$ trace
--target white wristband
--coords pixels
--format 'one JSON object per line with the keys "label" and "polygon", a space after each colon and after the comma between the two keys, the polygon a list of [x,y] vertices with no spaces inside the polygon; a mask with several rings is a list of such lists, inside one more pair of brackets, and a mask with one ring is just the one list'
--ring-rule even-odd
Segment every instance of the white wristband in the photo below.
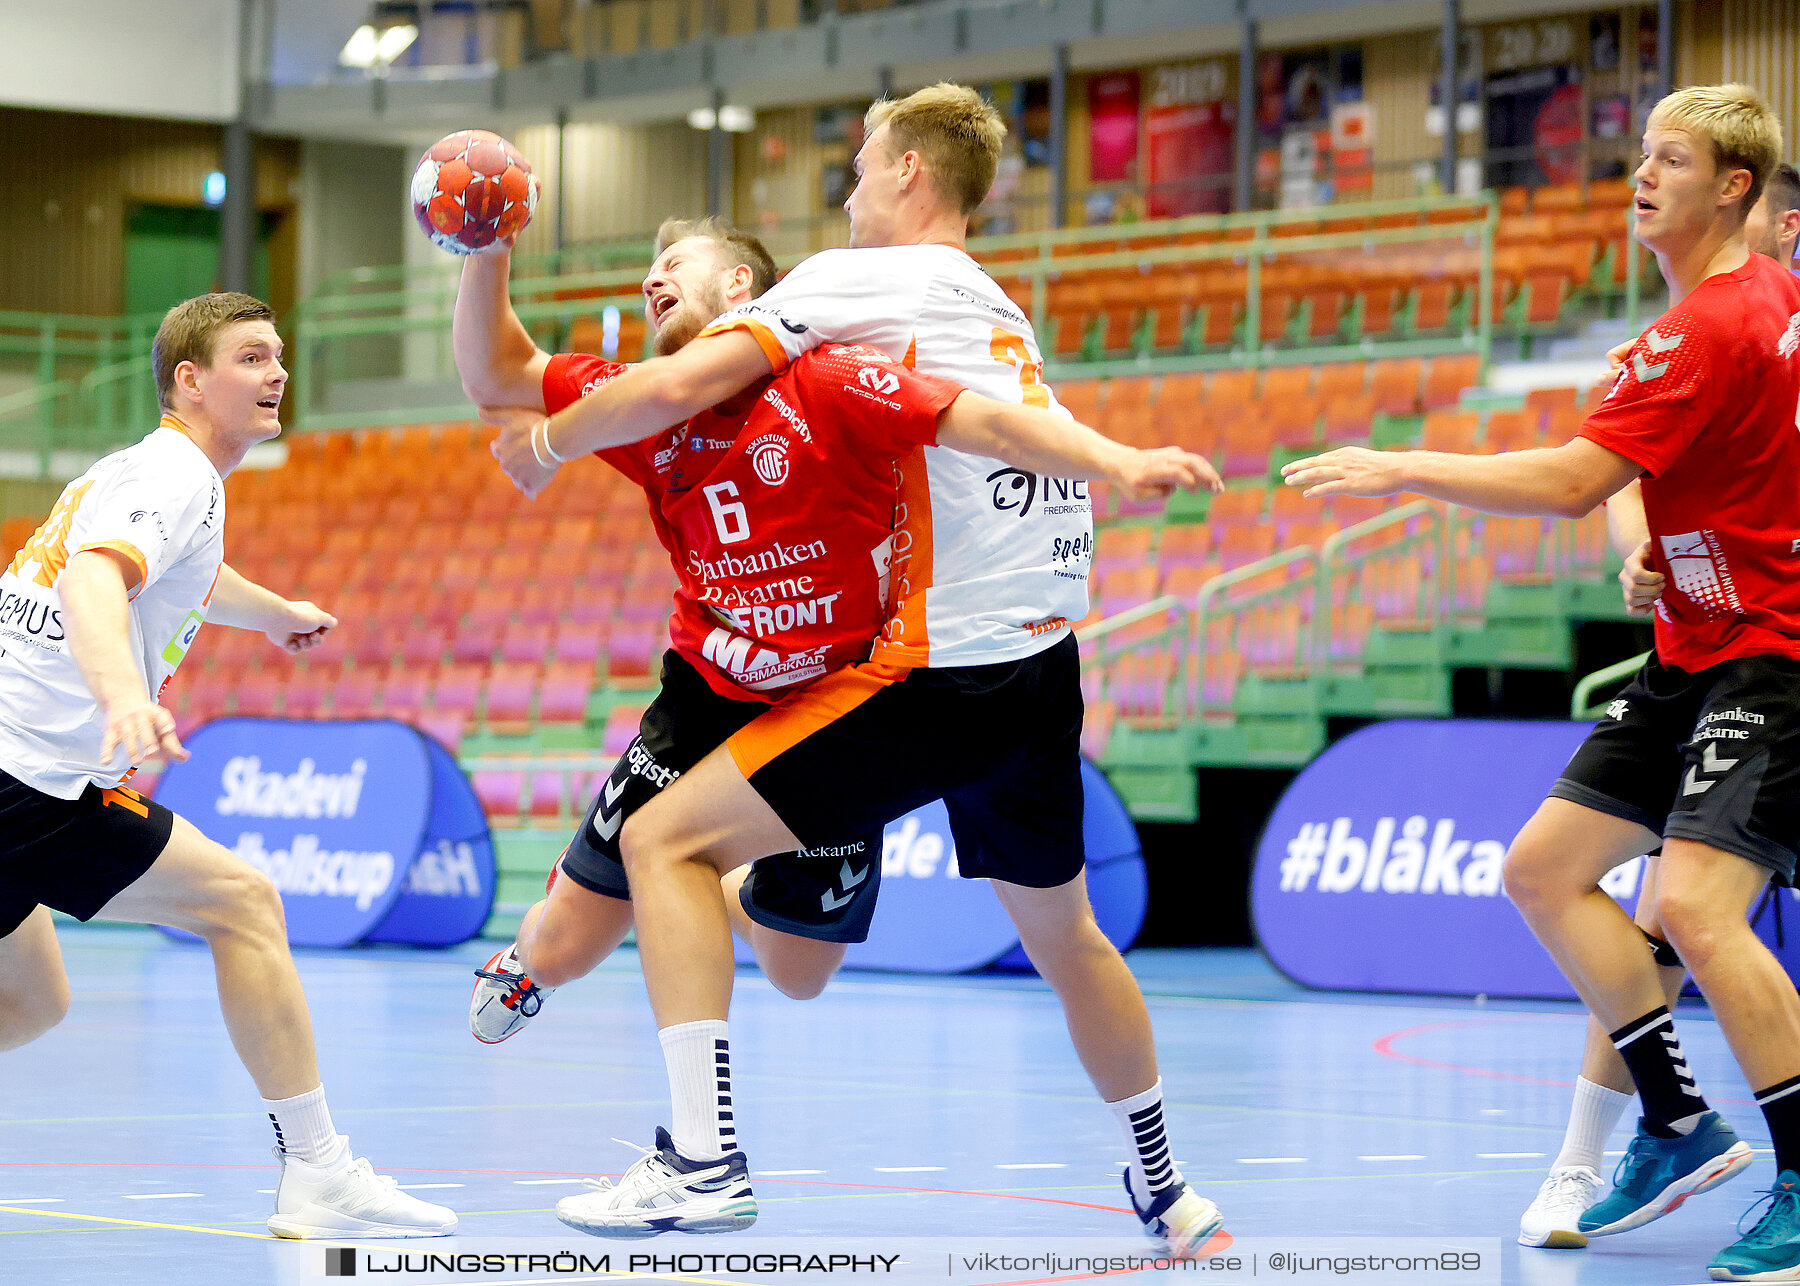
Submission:
{"label": "white wristband", "polygon": [[[556,453],[550,442],[548,430],[549,420],[546,416],[535,424],[531,433],[531,443],[535,460],[543,467],[550,468],[568,461]],[[543,445],[540,453],[539,444],[540,435]],[[546,454],[551,458],[547,461],[543,458]]]}

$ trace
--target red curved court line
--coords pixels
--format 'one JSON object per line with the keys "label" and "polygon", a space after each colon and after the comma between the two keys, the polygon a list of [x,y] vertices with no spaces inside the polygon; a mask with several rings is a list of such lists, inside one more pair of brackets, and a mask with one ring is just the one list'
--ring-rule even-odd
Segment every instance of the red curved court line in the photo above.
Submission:
{"label": "red curved court line", "polygon": [[[1403,1053],[1392,1048],[1393,1042],[1427,1032],[1482,1024],[1515,1021],[1496,1017],[1448,1021],[1417,1026],[1389,1033],[1373,1042],[1372,1048],[1378,1054],[1404,1063],[1476,1076],[1570,1089],[1575,1087],[1573,1082],[1536,1077],[1438,1060],[1433,1060]],[[1708,1102],[1742,1106],[1756,1106],[1755,1101],[1709,1096]]]}
{"label": "red curved court line", "polygon": [[1391,1047],[1395,1041],[1434,1031],[1505,1021],[1497,1018],[1480,1018],[1448,1021],[1417,1026],[1389,1033],[1373,1042],[1372,1048],[1378,1054],[1407,1064],[1457,1072],[1464,1074],[1569,1089],[1574,1089],[1574,1082],[1554,1080],[1425,1058],[1400,1052]]}
{"label": "red curved court line", "polygon": [[[1068,1206],[1114,1213],[1134,1213],[1122,1207],[1070,1200],[1001,1192],[946,1189],[770,1177],[757,1179],[761,1183],[783,1183],[883,1191],[998,1198]],[[264,1164],[236,1163],[63,1162],[0,1162],[0,1168],[85,1168],[248,1169],[269,1170],[275,1167]],[[451,1173],[582,1177],[574,1172],[560,1171],[434,1167],[382,1167],[386,1172],[443,1174]]]}

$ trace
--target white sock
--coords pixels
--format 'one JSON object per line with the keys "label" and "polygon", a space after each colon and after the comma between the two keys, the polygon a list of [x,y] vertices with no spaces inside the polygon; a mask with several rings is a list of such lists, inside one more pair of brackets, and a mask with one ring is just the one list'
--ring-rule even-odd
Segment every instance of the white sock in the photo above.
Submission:
{"label": "white sock", "polygon": [[661,1029],[659,1035],[667,1066],[673,1110],[672,1137],[677,1152],[691,1160],[715,1160],[737,1148],[731,1093],[727,1025],[725,1020],[698,1020]]}
{"label": "white sock", "polygon": [[1154,1195],[1184,1182],[1183,1176],[1174,1166],[1167,1141],[1162,1109],[1162,1082],[1160,1078],[1149,1089],[1131,1097],[1107,1104],[1118,1122],[1128,1146],[1134,1193],[1147,1205]]}
{"label": "white sock", "polygon": [[1587,1166],[1597,1171],[1602,1170],[1603,1147],[1634,1095],[1616,1091],[1578,1076],[1570,1117],[1561,1150],[1553,1163],[1553,1169],[1575,1166]]}
{"label": "white sock", "polygon": [[314,1166],[328,1167],[338,1160],[346,1149],[345,1142],[334,1127],[321,1085],[308,1092],[288,1099],[262,1100],[275,1131],[278,1146],[282,1153]]}

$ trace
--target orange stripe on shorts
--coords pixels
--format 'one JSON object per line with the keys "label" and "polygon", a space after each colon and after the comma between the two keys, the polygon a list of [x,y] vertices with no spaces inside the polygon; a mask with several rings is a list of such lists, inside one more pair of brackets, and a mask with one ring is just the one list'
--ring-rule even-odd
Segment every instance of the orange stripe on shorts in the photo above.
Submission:
{"label": "orange stripe on shorts", "polygon": [[828,674],[777,704],[728,739],[726,745],[746,780],[814,733],[845,716],[888,687],[906,678],[911,669],[866,661]]}

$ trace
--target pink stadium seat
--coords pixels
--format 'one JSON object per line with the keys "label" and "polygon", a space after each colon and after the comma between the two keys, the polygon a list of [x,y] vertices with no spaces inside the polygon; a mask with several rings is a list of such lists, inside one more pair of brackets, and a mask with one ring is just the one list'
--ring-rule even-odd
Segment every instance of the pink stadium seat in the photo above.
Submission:
{"label": "pink stadium seat", "polygon": [[538,684],[538,673],[528,666],[503,665],[497,668],[486,684],[484,718],[490,727],[528,727]]}
{"label": "pink stadium seat", "polygon": [[592,664],[575,663],[552,666],[545,674],[539,690],[538,721],[546,723],[580,723],[585,721],[588,702],[594,682],[594,668]]}
{"label": "pink stadium seat", "polygon": [[493,826],[518,826],[521,797],[525,789],[527,773],[522,770],[490,770],[475,770],[471,776],[476,795]]}
{"label": "pink stadium seat", "polygon": [[528,812],[533,819],[550,819],[564,816],[568,811],[566,805],[565,776],[561,770],[540,770],[531,773]]}
{"label": "pink stadium seat", "polygon": [[462,711],[423,711],[412,721],[414,725],[438,741],[453,754],[459,751],[468,726],[469,719]]}
{"label": "pink stadium seat", "polygon": [[583,664],[591,671],[596,667],[605,644],[605,632],[596,626],[571,620],[556,626],[552,635],[551,654],[553,663]]}

